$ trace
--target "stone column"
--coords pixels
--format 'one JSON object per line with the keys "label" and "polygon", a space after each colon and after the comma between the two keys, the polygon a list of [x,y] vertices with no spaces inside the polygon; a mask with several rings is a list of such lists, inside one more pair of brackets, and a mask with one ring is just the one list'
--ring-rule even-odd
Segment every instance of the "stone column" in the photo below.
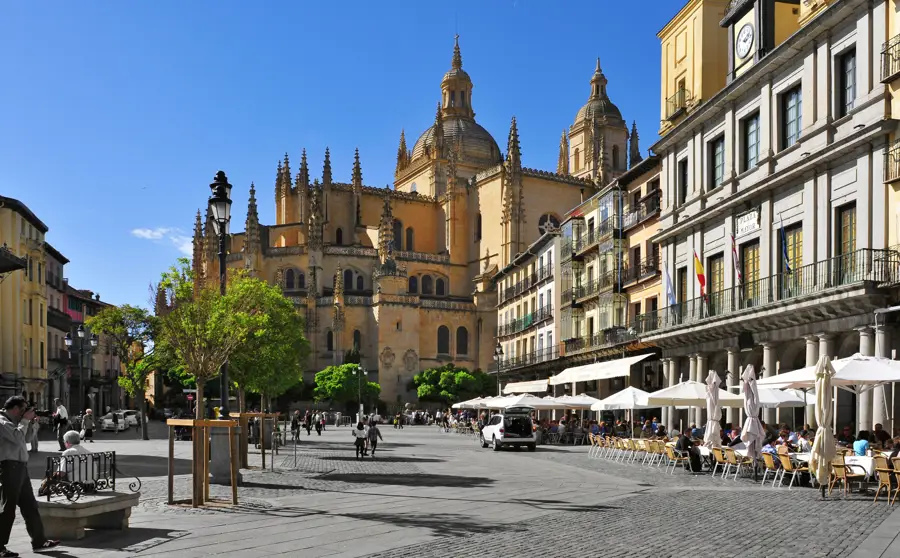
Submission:
{"label": "stone column", "polygon": [[[857,395],[857,409],[856,413],[857,419],[858,429],[863,430],[872,431],[873,427],[872,419],[873,405],[873,393],[871,389]],[[860,353],[865,356],[874,356],[875,352],[874,341],[874,332],[872,328],[868,327],[858,328],[860,339]]]}
{"label": "stone column", "polygon": [[[763,367],[761,377],[767,378],[776,374],[777,360],[776,346],[774,343],[766,342],[762,344],[763,348]],[[774,424],[775,418],[775,409],[763,409],[762,417],[764,422],[768,425]]]}
{"label": "stone column", "polygon": [[[709,371],[707,354],[698,354],[697,356],[698,366],[697,381],[701,383],[705,384]],[[695,407],[695,421],[698,426],[702,428],[704,427],[708,418],[705,406],[701,407]]]}
{"label": "stone column", "polygon": [[[834,338],[832,334],[826,333],[820,333],[816,335],[819,339],[819,356],[826,355],[833,359],[835,350],[834,347]],[[832,425],[831,425],[833,432],[837,432],[837,388],[833,388],[833,410]]]}
{"label": "stone column", "polygon": [[[669,359],[669,370],[670,374],[668,378],[668,386],[671,387],[679,383],[680,379],[680,362],[678,357]],[[674,406],[669,406],[668,411],[670,423],[666,425],[669,430],[679,427],[676,409]]]}
{"label": "stone column", "polygon": [[[814,366],[817,364],[819,355],[819,340],[817,336],[813,335],[809,335],[804,337],[806,344],[806,352],[805,367]],[[807,394],[807,404],[805,412],[805,423],[809,424],[812,428],[816,428],[815,409],[815,401],[810,398],[809,394]]]}
{"label": "stone column", "polygon": [[[698,365],[699,355],[695,353],[689,356],[689,375],[688,379],[691,381],[698,381]],[[686,427],[690,427],[693,423],[698,425],[696,421],[696,407],[689,407],[687,415],[687,423]]]}
{"label": "stone column", "polygon": [[[728,367],[726,381],[727,386],[732,387],[740,384],[740,351],[737,347],[728,349],[727,359]],[[739,413],[737,409],[729,407],[726,410],[726,422],[730,423],[734,426],[739,426],[735,423],[739,421]],[[728,389],[729,393],[735,394],[736,390]]]}
{"label": "stone column", "polygon": [[[893,436],[893,421],[889,419],[889,415],[885,408],[892,408],[892,390],[893,384],[887,384],[875,388],[872,393],[873,411],[872,409],[873,424],[882,424],[885,430]],[[878,325],[875,330],[875,356],[886,358],[890,358],[889,333],[884,325]]]}
{"label": "stone column", "polygon": [[[665,358],[661,359],[663,370],[663,387],[667,386],[670,373],[670,359]],[[667,427],[670,423],[669,408],[664,406],[661,410],[661,423]]]}

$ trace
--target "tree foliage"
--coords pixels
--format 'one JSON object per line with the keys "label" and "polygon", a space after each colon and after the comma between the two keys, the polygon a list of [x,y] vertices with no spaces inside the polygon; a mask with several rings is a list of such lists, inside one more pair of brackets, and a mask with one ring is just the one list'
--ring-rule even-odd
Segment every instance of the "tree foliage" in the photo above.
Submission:
{"label": "tree foliage", "polygon": [[437,402],[449,404],[466,400],[481,396],[496,395],[496,379],[479,370],[471,371],[465,368],[455,366],[451,363],[441,367],[428,369],[414,376],[412,384],[416,391],[419,400],[425,402]]}
{"label": "tree foliage", "polygon": [[256,278],[243,277],[232,282],[229,295],[242,299],[251,312],[259,318],[251,323],[245,339],[236,349],[229,359],[229,376],[241,389],[260,394],[267,398],[275,398],[302,381],[303,365],[309,353],[309,344],[305,338],[303,318],[294,306],[292,301],[283,296],[280,289]]}
{"label": "tree foliage", "polygon": [[378,383],[368,381],[368,379],[361,375],[362,371],[358,364],[349,363],[337,366],[330,366],[317,373],[315,377],[316,386],[314,391],[316,400],[321,401],[329,400],[340,403],[356,402],[361,391],[363,402],[374,402],[380,394],[381,389]]}
{"label": "tree foliage", "polygon": [[[145,309],[129,305],[104,307],[97,315],[88,318],[86,323],[92,332],[103,336],[116,352],[124,369],[118,378],[118,383],[133,398],[137,400],[142,417],[146,416],[145,395],[148,377],[154,369],[156,360],[153,351],[152,338],[157,322],[154,316]],[[141,420],[142,439],[149,439],[145,420]]]}

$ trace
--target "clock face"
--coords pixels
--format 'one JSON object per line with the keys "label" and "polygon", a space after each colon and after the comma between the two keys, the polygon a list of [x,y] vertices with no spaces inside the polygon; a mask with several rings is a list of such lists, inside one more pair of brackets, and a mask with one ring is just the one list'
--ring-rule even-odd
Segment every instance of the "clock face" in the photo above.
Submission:
{"label": "clock face", "polygon": [[736,39],[736,52],[739,58],[743,59],[749,54],[754,41],[754,33],[752,25],[748,23],[741,28]]}

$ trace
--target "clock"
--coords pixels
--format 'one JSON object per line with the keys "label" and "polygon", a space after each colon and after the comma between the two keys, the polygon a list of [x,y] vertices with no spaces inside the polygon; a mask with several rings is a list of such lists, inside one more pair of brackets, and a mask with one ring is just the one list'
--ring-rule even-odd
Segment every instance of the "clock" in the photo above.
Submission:
{"label": "clock", "polygon": [[737,36],[735,49],[738,58],[742,59],[746,58],[749,54],[754,41],[754,31],[751,24],[747,23],[740,30]]}

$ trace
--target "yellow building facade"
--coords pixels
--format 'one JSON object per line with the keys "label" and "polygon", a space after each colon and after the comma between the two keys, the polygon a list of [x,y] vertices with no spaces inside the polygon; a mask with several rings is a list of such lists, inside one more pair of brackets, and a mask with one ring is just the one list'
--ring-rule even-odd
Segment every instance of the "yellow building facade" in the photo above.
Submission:
{"label": "yellow building facade", "polygon": [[[394,403],[415,399],[406,386],[418,371],[452,362],[470,369],[488,369],[494,359],[497,296],[489,277],[510,263],[549,228],[558,227],[566,211],[596,191],[597,181],[569,173],[540,171],[523,166],[515,117],[511,121],[505,152],[475,118],[472,80],[463,68],[461,51],[456,41],[449,70],[441,81],[441,99],[433,122],[410,147],[401,131],[393,189],[365,186],[358,151],[347,183],[335,181],[327,148],[320,178],[312,179],[305,149],[295,175],[288,155],[277,166],[275,185],[276,223],[270,226],[258,222],[256,191],[252,185],[244,232],[229,235],[227,260],[229,269],[244,269],[279,286],[306,315],[307,332],[313,351],[307,364],[308,378],[328,365],[341,363],[347,351],[357,348],[372,380],[380,382],[383,402]],[[199,213],[195,224],[193,265],[200,279],[218,277],[217,238],[209,220],[204,224]],[[623,159],[628,130],[621,121],[618,140]]]}
{"label": "yellow building facade", "polygon": [[25,265],[23,269],[0,275],[0,375],[0,393],[5,397],[27,393],[44,394],[47,386],[46,321],[46,300],[44,284],[45,255],[42,247],[48,227],[19,200],[0,196],[0,246],[4,246]]}

